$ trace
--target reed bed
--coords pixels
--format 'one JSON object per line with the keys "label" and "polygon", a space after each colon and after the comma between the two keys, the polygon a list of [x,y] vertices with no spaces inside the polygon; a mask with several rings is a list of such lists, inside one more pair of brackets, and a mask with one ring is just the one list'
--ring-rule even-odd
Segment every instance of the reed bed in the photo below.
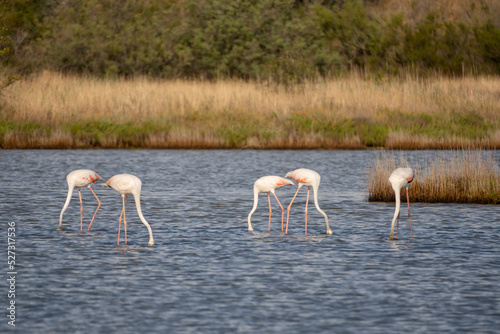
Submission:
{"label": "reed bed", "polygon": [[357,75],[327,80],[313,80],[295,85],[283,85],[261,82],[226,80],[211,82],[199,80],[155,80],[142,77],[131,79],[100,79],[41,71],[38,75],[17,82],[4,89],[0,97],[0,146],[5,148],[124,147],[179,148],[211,147],[216,148],[356,148],[379,147],[407,149],[434,148],[500,148],[500,114],[498,110],[498,97],[500,93],[500,78],[488,77],[452,79],[446,78],[369,80]]}
{"label": "reed bed", "polygon": [[[416,175],[409,187],[410,191],[410,202],[423,202],[495,204],[500,204],[500,168],[493,158],[491,152],[462,150],[423,159],[423,163],[416,166],[409,166],[407,158],[403,155],[396,157],[387,153],[378,156],[375,163],[367,172],[368,196],[368,201],[379,201],[390,202],[394,201],[394,192],[388,180],[393,170],[399,167],[413,167]],[[405,192],[401,192],[401,200],[406,201]]]}

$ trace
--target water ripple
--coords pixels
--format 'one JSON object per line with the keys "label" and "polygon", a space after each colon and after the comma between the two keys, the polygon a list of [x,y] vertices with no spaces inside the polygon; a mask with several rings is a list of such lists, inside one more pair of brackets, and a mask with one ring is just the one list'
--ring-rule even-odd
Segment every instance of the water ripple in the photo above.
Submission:
{"label": "water ripple", "polygon": [[[365,171],[361,169],[376,157],[374,151],[276,151],[88,150],[47,151],[43,150],[4,151],[0,152],[1,181],[0,196],[1,231],[6,239],[7,220],[16,222],[18,280],[16,284],[17,326],[24,332],[55,333],[163,332],[176,333],[257,333],[261,332],[312,333],[479,333],[498,333],[500,326],[499,254],[500,216],[497,206],[439,204],[412,204],[412,222],[415,239],[411,239],[406,213],[402,211],[398,241],[387,240],[394,203],[366,203]],[[315,168],[322,176],[319,192],[320,207],[328,214],[334,235],[326,235],[324,218],[310,205],[308,219],[308,236],[304,236],[305,190],[299,194],[293,207],[288,236],[281,232],[280,209],[273,200],[272,231],[267,231],[268,210],[266,197],[261,195],[259,206],[252,218],[255,231],[248,233],[246,219],[252,205],[252,183],[262,175],[282,175],[298,167]],[[120,173],[137,174],[143,182],[141,203],[144,215],[154,229],[155,247],[147,246],[148,233],[136,214],[134,201],[129,199],[127,206],[128,244],[117,244],[118,220],[121,208],[121,197],[112,190],[93,187],[103,204],[90,231],[85,230],[98,203],[87,189],[82,190],[84,205],[84,231],[80,232],[78,197],[76,191],[64,216],[63,231],[57,231],[59,215],[67,193],[65,175],[77,168],[92,168],[105,178]],[[276,191],[283,205],[287,205],[296,191],[292,186]],[[430,152],[407,152],[408,160],[414,160]],[[4,318],[1,328],[8,327]]]}

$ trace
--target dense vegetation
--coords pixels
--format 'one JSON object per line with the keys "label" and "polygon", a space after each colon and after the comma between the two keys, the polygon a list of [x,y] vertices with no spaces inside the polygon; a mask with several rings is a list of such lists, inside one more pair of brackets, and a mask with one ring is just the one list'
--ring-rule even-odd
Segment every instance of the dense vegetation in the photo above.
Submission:
{"label": "dense vegetation", "polygon": [[[490,204],[500,204],[500,170],[491,152],[473,151],[462,150],[442,155],[438,154],[433,157],[428,156],[420,159],[420,164],[411,166],[416,172],[416,177],[409,187],[410,201],[415,202],[440,203],[467,203]],[[388,180],[390,175],[396,167],[406,166],[410,167],[406,158],[402,154],[398,157],[386,152],[381,154],[367,172],[368,190],[368,201],[394,201],[395,194]],[[401,195],[402,204],[406,201],[406,193],[402,190]]]}
{"label": "dense vegetation", "polygon": [[500,63],[500,0],[117,0],[0,0],[0,148],[130,147],[185,148],[361,148],[378,147],[416,149],[473,147],[500,148],[500,117],[498,110]]}
{"label": "dense vegetation", "polygon": [[430,74],[459,75],[500,74],[500,4],[493,0],[472,1],[468,0],[447,1],[335,0],[311,1],[285,0],[78,0],[8,0],[0,2],[0,56],[4,65],[18,73],[25,74],[41,69],[102,76],[132,76],[145,75],[160,78],[209,78],[272,79],[279,82],[295,82],[307,78],[322,76],[334,76],[355,70],[378,76],[405,74],[423,75]]}
{"label": "dense vegetation", "polygon": [[444,149],[470,147],[492,149],[500,149],[500,114],[498,108],[500,77],[465,78],[387,79],[368,80],[361,76],[352,75],[337,79],[306,81],[300,84],[290,85],[241,80],[159,80],[145,77],[128,79],[101,79],[45,71],[17,82],[4,89],[0,99],[0,148],[79,148],[100,147],[105,148],[128,147],[171,148],[277,148],[327,149],[380,147],[406,149]]}

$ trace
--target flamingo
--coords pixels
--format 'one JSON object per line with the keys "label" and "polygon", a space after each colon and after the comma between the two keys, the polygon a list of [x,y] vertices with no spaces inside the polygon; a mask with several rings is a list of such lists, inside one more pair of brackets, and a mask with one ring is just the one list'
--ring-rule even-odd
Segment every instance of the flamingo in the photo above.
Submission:
{"label": "flamingo", "polygon": [[400,190],[406,186],[406,193],[408,205],[408,215],[412,237],[413,240],[413,235],[411,223],[410,208],[408,190],[409,185],[413,180],[415,174],[413,168],[397,168],[390,174],[389,180],[395,193],[396,201],[396,206],[394,215],[391,226],[391,232],[389,238],[390,240],[394,240],[394,224],[397,220],[396,240],[397,239],[399,223],[400,207]]}
{"label": "flamingo", "polygon": [[60,214],[60,220],[58,230],[62,230],[62,222],[63,214],[69,205],[72,195],[74,187],[78,188],[81,207],[80,211],[81,217],[81,232],[83,229],[83,206],[81,194],[81,188],[86,186],[91,190],[98,202],[97,208],[89,225],[88,230],[90,230],[91,226],[96,215],[101,205],[101,202],[91,187],[91,184],[97,181],[103,181],[105,180],[95,172],[91,170],[84,169],[76,170],[69,173],[66,178],[68,185],[68,193],[66,201]]}
{"label": "flamingo", "polygon": [[267,193],[268,197],[269,207],[269,232],[270,230],[271,218],[272,212],[271,208],[270,193],[272,193],[275,197],[282,210],[282,230],[283,232],[284,209],[274,191],[286,185],[294,185],[292,181],[286,179],[278,176],[264,176],[255,181],[254,186],[254,204],[252,209],[248,216],[248,230],[253,232],[253,228],[251,224],[251,216],[255,211],[257,207],[258,203],[258,197],[259,193]]}
{"label": "flamingo", "polygon": [[127,244],[127,224],[125,216],[125,204],[127,200],[129,194],[133,194],[135,201],[138,215],[140,219],[147,228],[149,232],[149,236],[150,238],[148,244],[150,245],[154,245],[154,241],[151,227],[144,217],[141,210],[140,203],[140,195],[142,184],[141,180],[136,176],[129,174],[119,174],[111,177],[103,186],[112,188],[122,195],[123,207],[119,219],[119,224],[118,239],[117,243],[119,246],[121,222],[122,215],[123,216],[125,235],[125,244]]}
{"label": "flamingo", "polygon": [[332,230],[330,229],[327,216],[325,212],[321,210],[318,204],[317,194],[320,181],[320,175],[316,172],[312,170],[308,169],[301,168],[287,173],[285,177],[287,178],[291,178],[298,182],[298,188],[294,196],[287,209],[287,217],[286,232],[287,234],[289,217],[291,206],[298,192],[303,185],[307,186],[308,188],[305,211],[305,233],[307,236],[307,216],[308,210],[307,210],[309,198],[310,187],[314,188],[313,189],[314,195],[314,202],[317,209],[325,218],[326,222],[327,232],[328,236],[332,234]]}

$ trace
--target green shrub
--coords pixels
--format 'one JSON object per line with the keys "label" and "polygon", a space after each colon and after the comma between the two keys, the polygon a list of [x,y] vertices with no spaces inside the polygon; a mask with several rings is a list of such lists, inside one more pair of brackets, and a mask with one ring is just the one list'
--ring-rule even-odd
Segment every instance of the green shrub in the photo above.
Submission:
{"label": "green shrub", "polygon": [[[6,26],[7,35],[0,33],[0,57],[7,37],[16,45],[3,60],[9,65],[23,70],[48,69],[102,76],[137,76],[144,75],[162,78],[234,78],[268,80],[286,84],[292,84],[320,76],[338,75],[354,70],[377,76],[401,74],[410,69],[420,74],[442,73],[448,75],[479,74],[500,74],[500,27],[488,8],[472,6],[467,13],[474,19],[466,21],[446,21],[437,13],[432,12],[415,22],[405,12],[385,16],[367,8],[366,1],[356,0],[334,1],[256,0],[161,0],[139,1],[135,0],[43,1],[13,0],[0,2],[0,26]],[[377,5],[370,1],[370,9]]]}

